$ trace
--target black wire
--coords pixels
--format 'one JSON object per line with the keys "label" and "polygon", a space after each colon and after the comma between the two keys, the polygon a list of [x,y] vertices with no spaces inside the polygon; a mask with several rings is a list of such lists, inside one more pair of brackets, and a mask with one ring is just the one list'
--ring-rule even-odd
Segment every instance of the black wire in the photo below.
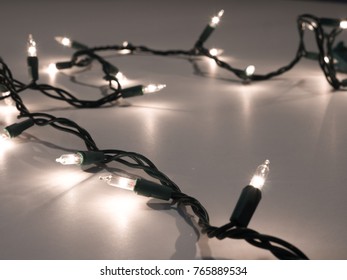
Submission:
{"label": "black wire", "polygon": [[[189,57],[200,56],[204,56],[214,60],[218,66],[230,72],[231,72],[239,78],[245,80],[260,81],[267,80],[285,73],[293,68],[306,54],[304,39],[304,32],[305,30],[304,23],[311,25],[315,34],[316,42],[319,53],[318,54],[318,61],[320,66],[323,71],[328,82],[336,89],[347,86],[336,78],[336,72],[334,67],[332,46],[336,36],[341,32],[341,28],[334,28],[329,34],[325,34],[319,18],[308,14],[303,14],[297,18],[297,25],[299,36],[299,40],[298,47],[293,59],[287,64],[275,70],[265,74],[256,74],[249,76],[247,76],[244,69],[239,69],[232,66],[226,62],[211,54],[208,49],[203,46],[203,44],[195,45],[191,50],[159,50],[147,47],[142,45],[136,46],[128,43],[127,45],[118,45],[102,46],[76,51],[72,57],[71,61],[74,65],[79,66],[78,61],[81,56],[89,56],[92,58],[97,57],[95,52],[108,51],[112,50],[115,51],[128,50],[129,54],[148,53],[153,55],[168,56],[185,56]],[[329,64],[323,59],[327,56],[329,59]]]}
{"label": "black wire", "polygon": [[198,223],[202,228],[203,233],[206,233],[209,238],[217,238],[221,240],[226,238],[237,239],[243,239],[249,243],[257,247],[270,251],[273,255],[279,259],[309,259],[303,252],[293,245],[279,238],[272,236],[262,234],[248,228],[238,228],[232,222],[220,227],[215,227],[210,225],[208,213],[198,200],[180,192],[178,192],[173,194],[174,201],[179,204],[181,203],[186,206],[190,206],[194,213],[198,218]]}
{"label": "black wire", "polygon": [[[172,196],[173,204],[181,204],[190,207],[198,219],[198,223],[209,238],[226,239],[224,238],[243,239],[252,245],[269,251],[276,257],[280,259],[307,259],[306,255],[295,246],[279,238],[263,234],[248,228],[237,227],[231,222],[220,227],[212,226],[207,211],[201,203],[195,198],[182,193],[179,187],[166,175],[157,168],[152,161],[141,154],[112,149],[99,150],[95,142],[89,132],[71,120],[44,113],[31,113],[25,105],[19,94],[27,89],[36,90],[51,98],[66,102],[78,108],[90,108],[99,107],[106,103],[114,101],[120,97],[121,85],[112,72],[117,69],[96,52],[111,50],[129,50],[131,54],[146,53],[163,56],[186,56],[190,58],[196,56],[205,56],[215,61],[218,66],[233,73],[239,78],[258,81],[266,80],[284,73],[291,69],[304,57],[309,53],[305,50],[304,38],[305,24],[310,24],[313,28],[318,50],[318,62],[329,83],[336,89],[344,85],[337,79],[333,61],[332,46],[337,35],[341,32],[341,28],[333,28],[329,33],[325,33],[320,19],[307,13],[298,17],[299,44],[295,56],[288,64],[266,74],[258,74],[247,77],[243,69],[238,69],[210,54],[209,50],[205,48],[200,44],[189,50],[157,50],[140,45],[136,46],[129,44],[125,46],[106,46],[80,50],[74,53],[71,60],[71,66],[85,67],[96,61],[101,64],[103,72],[113,92],[108,95],[97,100],[83,100],[79,99],[67,91],[47,84],[38,84],[34,82],[27,85],[13,78],[12,74],[8,66],[0,58],[0,84],[10,92],[10,96],[15,102],[19,113],[19,118],[29,118],[38,126],[50,126],[56,129],[76,136],[83,140],[89,151],[98,151],[104,153],[103,165],[113,161],[118,162],[128,167],[142,170],[165,186],[170,187],[173,192]],[[112,81],[116,81],[117,87],[113,88]],[[9,97],[0,97],[1,100]]]}

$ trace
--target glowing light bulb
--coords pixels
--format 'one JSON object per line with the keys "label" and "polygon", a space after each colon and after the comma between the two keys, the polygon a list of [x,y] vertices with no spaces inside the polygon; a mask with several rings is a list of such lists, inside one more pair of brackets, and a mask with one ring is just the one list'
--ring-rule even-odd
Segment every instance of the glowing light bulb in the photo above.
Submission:
{"label": "glowing light bulb", "polygon": [[29,34],[27,45],[28,49],[27,47],[28,56],[31,57],[35,57],[37,56],[37,52],[36,43],[33,38],[32,34]]}
{"label": "glowing light bulb", "polygon": [[137,183],[137,179],[131,178],[128,176],[124,174],[116,173],[112,173],[114,174],[109,174],[101,176],[99,176],[99,179],[106,182],[108,184],[112,186],[128,190],[134,191],[136,183]]}
{"label": "glowing light bulb", "polygon": [[115,173],[103,175],[99,177],[99,180],[105,181],[108,184],[112,186],[132,191],[139,195],[156,198],[164,200],[169,200],[172,196],[173,190],[169,187],[162,185],[156,183],[142,178],[137,178],[133,176],[123,173],[115,172]]}
{"label": "glowing light bulb", "polygon": [[56,36],[55,39],[58,43],[64,46],[71,48],[72,44],[72,43],[71,39],[67,38],[68,37]]}
{"label": "glowing light bulb", "polygon": [[1,143],[10,139],[11,137],[9,133],[6,129],[3,129],[3,130],[0,135],[0,143]]}
{"label": "glowing light bulb", "polygon": [[10,96],[10,91],[6,91],[1,93],[3,97],[7,97]]}
{"label": "glowing light bulb", "polygon": [[250,185],[254,187],[254,188],[261,189],[263,186],[268,175],[270,170],[269,167],[270,162],[269,160],[265,160],[265,162],[257,167],[257,168],[250,182]]}
{"label": "glowing light bulb", "polygon": [[142,90],[142,91],[144,94],[157,92],[165,88],[167,86],[164,84],[150,84],[148,85],[143,87]]}
{"label": "glowing light bulb", "polygon": [[[128,54],[132,52],[128,49],[121,49],[123,50],[119,50],[118,53],[123,54]],[[127,48],[129,45],[128,41],[125,41],[122,43],[122,47]]]}
{"label": "glowing light bulb", "polygon": [[209,25],[214,28],[218,25],[220,21],[222,16],[223,16],[224,12],[224,10],[221,10],[217,15],[212,17],[210,22]]}
{"label": "glowing light bulb", "polygon": [[324,58],[325,63],[329,64],[330,61],[328,57],[326,55]]}
{"label": "glowing light bulb", "polygon": [[76,153],[74,154],[64,154],[60,156],[60,157],[56,159],[56,162],[61,163],[63,165],[71,165],[75,164],[76,165],[80,165],[83,161],[83,157],[80,153]]}
{"label": "glowing light bulb", "polygon": [[119,82],[123,82],[127,81],[127,77],[121,72],[118,72],[115,76]]}
{"label": "glowing light bulb", "polygon": [[60,36],[56,36],[55,39],[58,43],[66,47],[72,48],[75,49],[88,49],[88,46],[85,45],[71,39],[67,37]]}
{"label": "glowing light bulb", "polygon": [[344,20],[340,21],[340,28],[343,29],[347,29],[347,20]]}
{"label": "glowing light bulb", "polygon": [[50,63],[46,70],[49,75],[52,76],[56,74],[58,72],[59,72],[58,68],[57,68],[55,63]]}
{"label": "glowing light bulb", "polygon": [[245,69],[245,73],[247,77],[249,77],[253,75],[255,71],[255,67],[254,65],[250,65]]}
{"label": "glowing light bulb", "polygon": [[218,56],[222,54],[224,51],[223,49],[213,48],[212,47],[209,51],[210,55],[214,56]]}

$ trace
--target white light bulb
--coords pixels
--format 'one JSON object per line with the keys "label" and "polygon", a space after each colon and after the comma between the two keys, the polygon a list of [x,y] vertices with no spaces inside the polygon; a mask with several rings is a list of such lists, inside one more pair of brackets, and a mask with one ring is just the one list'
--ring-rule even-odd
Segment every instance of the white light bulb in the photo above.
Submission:
{"label": "white light bulb", "polygon": [[347,20],[344,20],[340,21],[340,28],[343,29],[347,29]]}
{"label": "white light bulb", "polygon": [[330,61],[328,57],[326,55],[324,58],[325,63],[329,64]]}
{"label": "white light bulb", "polygon": [[255,71],[255,67],[254,65],[250,65],[245,69],[245,73],[247,77],[249,77],[253,75]]}
{"label": "white light bulb", "polygon": [[61,163],[63,165],[71,165],[75,164],[76,165],[80,165],[83,161],[83,156],[79,153],[75,153],[77,154],[64,154],[60,156],[60,157],[56,159],[56,162]]}
{"label": "white light bulb", "polygon": [[37,56],[37,52],[36,43],[33,38],[32,34],[29,34],[27,45],[27,52],[29,57],[35,57]]}
{"label": "white light bulb", "polygon": [[250,182],[250,185],[256,188],[261,189],[263,186],[268,175],[270,170],[269,167],[270,162],[269,160],[265,160],[265,162],[257,167],[257,168]]}
{"label": "white light bulb", "polygon": [[6,129],[3,129],[3,130],[0,135],[0,143],[4,142],[5,141],[10,139],[11,137],[9,133]]}
{"label": "white light bulb", "polygon": [[209,51],[210,55],[214,56],[218,56],[222,54],[224,51],[223,49],[213,48],[212,47]]}
{"label": "white light bulb", "polygon": [[222,10],[216,15],[218,16],[214,16],[212,17],[210,22],[209,25],[214,28],[218,25],[220,21],[222,16],[223,16],[224,12],[224,10]]}
{"label": "white light bulb", "polygon": [[157,92],[165,88],[167,86],[164,84],[150,84],[148,85],[143,87],[142,90],[144,94]]}
{"label": "white light bulb", "polygon": [[134,191],[135,186],[137,181],[137,179],[131,178],[127,175],[118,173],[112,173],[114,174],[109,174],[101,176],[99,176],[99,179],[106,182],[108,184],[112,186],[128,190]]}
{"label": "white light bulb", "polygon": [[72,43],[71,39],[70,39],[66,37],[56,36],[55,39],[58,43],[62,45],[67,47],[71,47]]}

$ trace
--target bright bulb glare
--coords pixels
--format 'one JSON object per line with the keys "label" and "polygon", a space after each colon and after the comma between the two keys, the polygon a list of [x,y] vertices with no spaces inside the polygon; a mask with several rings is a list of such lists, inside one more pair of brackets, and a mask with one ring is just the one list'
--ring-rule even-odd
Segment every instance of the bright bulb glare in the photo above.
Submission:
{"label": "bright bulb glare", "polygon": [[328,64],[330,61],[328,57],[326,55],[324,58],[324,61]]}
{"label": "bright bulb glare", "polygon": [[55,40],[62,45],[67,47],[71,47],[72,44],[71,39],[70,39],[66,37],[57,36],[56,35]]}
{"label": "bright bulb glare", "polygon": [[2,96],[5,97],[11,96],[10,95],[10,91],[5,91],[7,92],[2,92]]}
{"label": "bright bulb glare", "polygon": [[254,65],[251,65],[247,66],[247,67],[245,71],[246,76],[250,77],[251,76],[254,74],[255,70],[255,66]]}
{"label": "bright bulb glare", "polygon": [[5,129],[4,128],[0,135],[0,143],[1,143],[10,139],[11,137],[7,130]]}
{"label": "bright bulb glare", "polygon": [[4,97],[8,97],[4,99],[5,104],[10,106],[14,104],[14,100],[13,102],[12,98],[9,98],[10,94],[10,91],[5,91],[7,92],[2,92],[2,96]]}
{"label": "bright bulb glare", "polygon": [[222,16],[223,16],[224,12],[224,10],[222,10],[216,15],[218,16],[214,16],[212,17],[209,25],[214,28],[218,25],[220,21]]}
{"label": "bright bulb glare", "polygon": [[58,70],[55,63],[50,63],[48,67],[47,68],[47,73],[51,76],[53,76],[58,72],[60,71]]}
{"label": "bright bulb glare", "polygon": [[218,56],[222,54],[224,51],[223,49],[213,48],[212,47],[209,51],[210,55],[214,56]]}
{"label": "bright bulb glare", "polygon": [[56,162],[61,163],[63,165],[71,165],[75,164],[76,165],[80,165],[83,161],[83,156],[81,154],[77,153],[75,154],[64,154],[60,156],[60,157],[56,159]]}
{"label": "bright bulb glare", "polygon": [[347,29],[347,20],[344,20],[340,21],[340,28],[343,29]]}
{"label": "bright bulb glare", "polygon": [[146,86],[142,88],[142,90],[144,94],[157,92],[165,88],[167,86],[164,84],[150,84]]}
{"label": "bright bulb glare", "polygon": [[256,188],[261,189],[263,186],[268,175],[270,170],[269,167],[270,162],[269,160],[265,160],[265,162],[257,167],[256,171],[255,171],[254,175],[251,180],[250,185]]}
{"label": "bright bulb glare", "polygon": [[32,34],[29,34],[27,45],[29,47],[27,48],[28,56],[32,57],[36,57],[37,55],[36,43],[33,38]]}
{"label": "bright bulb glare", "polygon": [[118,72],[115,76],[119,82],[123,82],[127,81],[127,77],[121,72]]}
{"label": "bright bulb glare", "polygon": [[109,175],[100,176],[99,179],[106,182],[108,184],[112,186],[128,190],[134,191],[134,190],[137,180],[129,177],[129,176],[121,174],[107,174]]}

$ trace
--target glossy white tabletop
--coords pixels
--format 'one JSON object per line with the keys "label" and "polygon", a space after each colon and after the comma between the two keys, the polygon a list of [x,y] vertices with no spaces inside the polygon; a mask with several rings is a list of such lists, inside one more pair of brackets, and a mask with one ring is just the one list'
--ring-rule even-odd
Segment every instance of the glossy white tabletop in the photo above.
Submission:
{"label": "glossy white tabletop", "polygon": [[[167,84],[166,89],[157,94],[129,99],[130,106],[79,110],[32,91],[25,92],[22,96],[31,111],[44,111],[57,116],[71,118],[90,132],[100,148],[110,148],[138,152],[148,157],[186,193],[199,199],[209,212],[212,224],[218,226],[227,223],[242,188],[247,185],[256,167],[266,159],[271,161],[269,178],[263,191],[263,198],[249,226],[262,233],[277,236],[297,246],[312,259],[347,259],[347,184],[347,125],[347,91],[333,92],[316,61],[303,60],[290,72],[272,80],[244,85],[230,73],[217,67],[212,61],[202,58],[193,63],[181,58],[145,55],[121,56],[108,53],[107,59],[114,64],[128,77],[130,84],[155,82]],[[9,147],[3,147],[0,156],[0,259],[273,259],[269,252],[253,247],[242,240],[216,240],[197,233],[196,222],[165,202],[138,196],[133,193],[111,187],[98,180],[99,173],[92,169],[56,164],[55,159],[67,151],[86,149],[79,139],[51,128],[33,127],[14,140]],[[113,1],[109,0],[91,1],[27,1],[11,0],[1,4],[1,34],[0,55],[12,70],[15,77],[23,82],[28,81],[25,47],[28,34],[32,33],[37,42],[40,65],[40,80],[67,89],[81,98],[95,99],[101,96],[100,88],[104,83],[99,66],[95,63],[90,70],[79,73],[57,74],[54,79],[44,72],[50,62],[68,60],[74,51],[56,44],[54,37],[58,35],[68,36],[89,46],[120,44],[124,41],[160,49],[190,49],[213,14],[224,8],[225,13],[220,24],[205,45],[225,49],[222,59],[241,69],[254,63],[257,73],[264,73],[286,64],[294,57],[298,44],[296,17],[306,12],[323,17],[344,18],[347,5],[330,2],[294,1],[158,1]],[[0,124],[6,126],[16,121],[16,112],[0,101]],[[109,165],[143,176],[144,174],[117,164]],[[71,82],[67,74],[72,75],[85,86]],[[307,44],[314,49],[313,35],[309,35]],[[339,36],[346,41],[346,33]]]}

